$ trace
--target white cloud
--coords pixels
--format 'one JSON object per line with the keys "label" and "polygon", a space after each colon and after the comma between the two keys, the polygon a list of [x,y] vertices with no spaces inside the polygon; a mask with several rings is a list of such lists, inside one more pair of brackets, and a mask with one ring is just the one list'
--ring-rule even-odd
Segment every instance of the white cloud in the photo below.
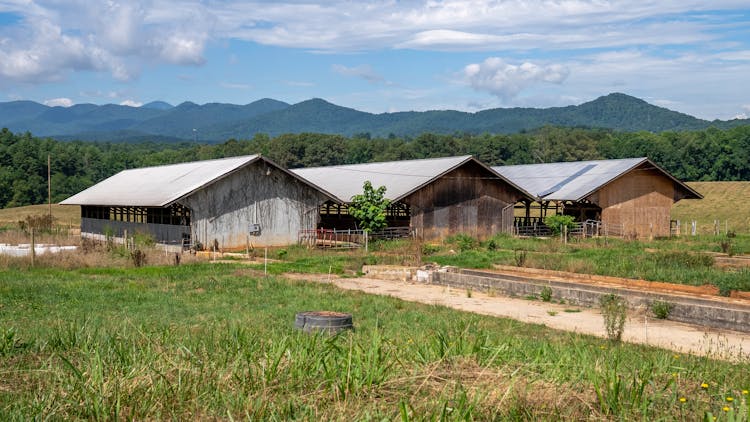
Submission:
{"label": "white cloud", "polygon": [[542,66],[528,62],[517,65],[506,63],[502,58],[490,57],[480,63],[468,64],[463,71],[463,76],[468,84],[478,91],[486,91],[504,100],[509,100],[531,85],[542,82],[560,84],[568,77],[569,71],[565,66],[557,64]]}
{"label": "white cloud", "polygon": [[43,101],[43,104],[52,107],[60,106],[63,107],[69,107],[73,105],[74,103],[71,99],[62,97],[60,98],[56,98],[50,99]]}
{"label": "white cloud", "polygon": [[125,100],[119,103],[123,106],[135,107],[139,107],[143,105],[143,103],[132,100]]}
{"label": "white cloud", "polygon": [[362,65],[354,67],[348,67],[337,64],[332,65],[332,70],[337,73],[345,76],[361,78],[371,83],[379,83],[384,81],[384,79],[381,75],[374,71],[370,65]]}
{"label": "white cloud", "polygon": [[159,6],[179,10],[185,3],[175,4],[150,0],[93,2],[82,0],[72,0],[68,2],[22,2],[0,6],[9,12],[24,16],[20,22],[0,32],[0,79],[38,83],[59,80],[74,71],[86,71],[107,72],[116,80],[127,81],[137,76],[144,65],[155,63],[168,63],[182,65],[199,65],[205,62],[203,55],[209,36],[205,29],[210,27],[210,19],[204,18],[198,3],[194,3],[190,17],[171,14],[159,15]]}

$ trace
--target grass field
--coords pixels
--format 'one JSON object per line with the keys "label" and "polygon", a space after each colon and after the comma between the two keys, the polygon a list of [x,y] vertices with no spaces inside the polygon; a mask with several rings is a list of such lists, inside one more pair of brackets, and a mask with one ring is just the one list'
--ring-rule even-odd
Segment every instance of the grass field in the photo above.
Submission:
{"label": "grass field", "polygon": [[[0,209],[0,227],[17,227],[18,220],[22,220],[28,215],[47,215],[50,208],[46,205],[34,205],[21,207]],[[55,219],[55,223],[60,225],[67,226],[80,227],[81,218],[79,206],[71,206],[52,204],[52,214]]]}
{"label": "grass field", "polygon": [[[389,420],[589,420],[593,419],[696,420],[711,412],[722,420],[747,420],[747,390],[750,386],[750,362],[731,363],[679,354],[653,348],[616,343],[532,325],[336,289],[328,285],[264,277],[240,264],[196,264],[177,267],[7,270],[0,273],[0,408],[4,420],[136,419]],[[333,310],[353,313],[356,330],[334,337],[307,335],[293,329],[294,313],[308,310]]]}
{"label": "grass field", "polygon": [[[714,220],[719,220],[721,224],[721,230],[723,234],[726,224],[730,230],[740,233],[750,233],[750,182],[690,182],[689,186],[705,196],[703,200],[683,200],[678,202],[673,206],[671,215],[673,219],[678,219],[684,224],[689,224],[690,221],[697,220],[699,232],[704,234],[713,233]],[[687,232],[688,225],[683,225],[683,233]]]}

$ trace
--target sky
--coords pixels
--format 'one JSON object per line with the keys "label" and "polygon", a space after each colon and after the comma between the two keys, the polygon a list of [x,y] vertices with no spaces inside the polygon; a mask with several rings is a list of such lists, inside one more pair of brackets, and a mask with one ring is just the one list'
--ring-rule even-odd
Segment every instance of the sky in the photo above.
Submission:
{"label": "sky", "polygon": [[184,101],[246,104],[265,97],[292,103],[318,97],[342,106],[375,113],[450,109],[472,111],[500,107],[547,107],[579,104],[613,92],[626,93],[667,108],[711,120],[750,116],[750,1],[714,0],[608,1],[604,0],[348,1],[128,0],[0,0],[0,101],[31,100],[50,105],[68,106],[79,103],[141,105],[158,99],[176,105]]}

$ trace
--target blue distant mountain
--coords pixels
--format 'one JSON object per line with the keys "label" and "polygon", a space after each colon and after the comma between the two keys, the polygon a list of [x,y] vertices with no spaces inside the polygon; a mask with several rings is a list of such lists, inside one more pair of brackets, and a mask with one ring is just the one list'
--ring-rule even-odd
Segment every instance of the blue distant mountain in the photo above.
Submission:
{"label": "blue distant mountain", "polygon": [[515,133],[548,125],[575,127],[603,128],[624,131],[647,131],[651,132],[693,130],[714,126],[721,128],[750,124],[750,120],[708,121],[653,105],[634,97],[618,93],[613,93],[580,105],[548,108],[495,108],[472,113],[446,110],[373,114],[333,104],[321,99],[312,99],[292,105],[272,99],[263,99],[244,105],[210,103],[201,105],[187,102],[174,106],[162,101],[156,101],[137,107],[114,105],[79,104],[69,107],[50,107],[30,101],[0,102],[0,126],[15,132],[29,131],[35,135],[66,139],[109,141],[135,141],[150,140],[169,141],[192,140],[219,142],[232,138],[247,139],[259,133],[275,136],[286,133],[314,132],[346,135],[368,133],[372,136],[415,136],[425,132],[449,134],[456,133]]}
{"label": "blue distant mountain", "polygon": [[166,102],[162,101],[154,101],[142,105],[140,108],[150,109],[163,110],[167,110],[173,108],[174,106]]}

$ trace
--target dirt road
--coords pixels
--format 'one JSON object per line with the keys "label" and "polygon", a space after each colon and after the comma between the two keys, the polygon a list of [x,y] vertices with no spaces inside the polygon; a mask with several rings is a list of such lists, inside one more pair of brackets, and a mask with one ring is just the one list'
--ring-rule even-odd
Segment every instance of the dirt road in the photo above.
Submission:
{"label": "dirt road", "polygon": [[[524,299],[488,295],[474,291],[469,298],[465,290],[441,286],[366,278],[335,278],[306,274],[289,277],[333,284],[343,289],[356,290],[372,294],[391,296],[408,301],[441,305],[469,312],[500,317],[506,317],[525,322],[542,324],[552,328],[604,337],[605,333],[602,316],[598,309],[556,304]],[[643,311],[636,310],[630,313],[623,336],[623,341],[651,345],[673,350],[677,352],[704,355],[726,360],[750,360],[750,335],[731,331],[712,329],[652,318]]]}

